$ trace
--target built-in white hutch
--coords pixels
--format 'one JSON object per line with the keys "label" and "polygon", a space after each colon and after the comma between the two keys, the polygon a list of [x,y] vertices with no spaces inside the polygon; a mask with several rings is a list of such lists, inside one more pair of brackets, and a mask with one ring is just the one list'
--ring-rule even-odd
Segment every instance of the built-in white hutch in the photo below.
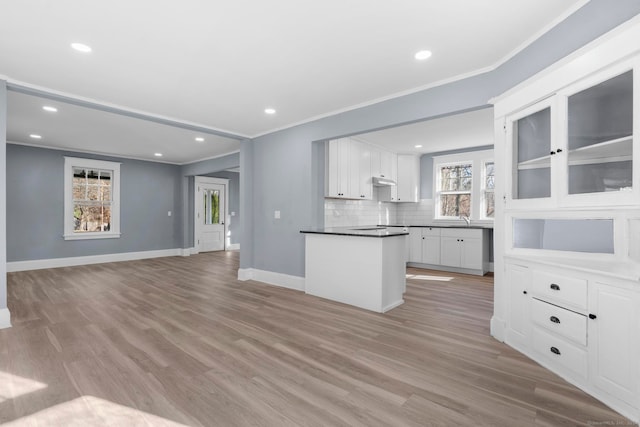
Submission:
{"label": "built-in white hutch", "polygon": [[640,419],[640,144],[640,19],[634,19],[493,100],[495,115],[496,209],[495,224],[495,307],[491,327],[493,336],[517,349],[636,422]]}

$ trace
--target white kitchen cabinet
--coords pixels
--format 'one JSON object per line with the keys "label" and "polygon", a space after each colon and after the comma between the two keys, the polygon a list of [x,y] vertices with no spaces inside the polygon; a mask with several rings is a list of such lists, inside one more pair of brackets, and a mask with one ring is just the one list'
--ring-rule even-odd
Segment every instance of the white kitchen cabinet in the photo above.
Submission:
{"label": "white kitchen cabinet", "polygon": [[409,262],[412,267],[430,268],[479,275],[484,275],[489,269],[489,229],[449,228],[433,226],[435,227],[410,227],[410,240]]}
{"label": "white kitchen cabinet", "polygon": [[441,264],[441,251],[440,247],[441,239],[441,228],[426,227],[422,229],[422,244],[421,246],[422,258],[421,262],[427,264],[437,265]]}
{"label": "white kitchen cabinet", "polygon": [[419,202],[420,167],[420,161],[419,157],[411,155],[403,155],[399,154],[397,157],[397,202]]}
{"label": "white kitchen cabinet", "polygon": [[632,419],[637,421],[640,417],[640,282],[636,280],[606,279],[602,275],[590,273],[578,262],[578,269],[556,266],[557,260],[549,257],[547,261],[531,262],[525,259],[508,259],[505,268],[506,285],[508,290],[508,311],[505,341],[569,381],[579,386]]}
{"label": "white kitchen cabinet", "polygon": [[479,229],[443,229],[441,233],[441,243],[440,262],[442,265],[461,268],[478,270],[483,268],[484,255],[482,234],[483,230]]}
{"label": "white kitchen cabinet", "polygon": [[371,151],[368,145],[359,142],[354,140],[349,140],[351,157],[350,168],[350,184],[354,189],[349,193],[352,198],[368,200],[372,200],[371,161]]}
{"label": "white kitchen cabinet", "polygon": [[428,264],[432,266],[436,266],[440,264],[440,228],[432,227],[410,227],[410,236],[409,240],[410,244],[409,253],[409,262],[424,264]]}
{"label": "white kitchen cabinet", "polygon": [[419,157],[411,155],[401,155],[399,154],[392,159],[391,168],[391,177],[398,185],[386,187],[381,187],[379,194],[380,200],[392,202],[419,202],[420,164]]}
{"label": "white kitchen cabinet", "polygon": [[527,267],[519,265],[510,264],[506,266],[506,277],[509,290],[509,297],[508,317],[509,327],[507,334],[506,341],[518,348],[528,348],[531,337],[530,305],[531,299],[530,295],[531,279],[531,275]]}
{"label": "white kitchen cabinet", "polygon": [[638,161],[640,145],[633,136],[638,123],[634,123],[633,104],[640,101],[640,85],[634,83],[634,76],[640,68],[638,59],[631,59],[603,69],[560,90],[556,94],[505,117],[504,128],[507,144],[507,182],[505,198],[508,209],[597,206],[607,203],[613,205],[640,205],[640,177],[633,173],[634,163]]}
{"label": "white kitchen cabinet", "polygon": [[393,166],[396,162],[397,154],[384,150],[371,147],[371,162],[372,176],[375,177],[391,179],[395,181],[397,178]]}
{"label": "white kitchen cabinet", "polygon": [[349,198],[349,139],[338,139],[327,142],[326,157],[328,160],[326,170],[326,177],[325,196],[335,198]]}
{"label": "white kitchen cabinet", "polygon": [[422,227],[409,227],[409,262],[418,263],[422,263],[422,253],[423,249],[422,242]]}
{"label": "white kitchen cabinet", "polygon": [[[493,334],[636,422],[640,421],[640,260],[636,252],[638,236],[633,230],[640,206],[639,140],[640,84],[636,81],[640,67],[640,52],[636,46],[640,36],[640,23],[636,22],[607,35],[494,99],[496,172],[495,249],[496,266]],[[528,292],[532,309],[527,324],[532,336],[519,342],[511,337],[522,336],[522,318],[512,318],[509,307],[521,307],[520,289],[514,288],[510,263],[526,266],[531,286]]]}
{"label": "white kitchen cabinet", "polygon": [[640,293],[636,290],[623,289],[603,283],[595,282],[590,284],[589,291],[589,317],[588,324],[589,348],[590,352],[589,356],[591,380],[594,386],[606,393],[616,397],[630,405],[640,407],[640,383],[639,379],[640,359],[639,341],[640,337]]}
{"label": "white kitchen cabinet", "polygon": [[349,138],[342,138],[329,141],[327,145],[326,159],[328,159],[326,167],[326,174],[325,197],[351,199],[359,199],[372,200],[371,169],[371,153],[369,147],[364,144]]}

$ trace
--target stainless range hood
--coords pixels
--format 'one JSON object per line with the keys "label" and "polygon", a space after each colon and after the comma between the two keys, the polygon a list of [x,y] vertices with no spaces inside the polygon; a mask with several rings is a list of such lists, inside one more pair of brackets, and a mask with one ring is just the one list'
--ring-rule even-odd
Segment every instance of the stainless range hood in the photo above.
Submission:
{"label": "stainless range hood", "polygon": [[372,182],[373,186],[395,186],[396,182],[393,180],[386,178],[376,177],[372,177]]}

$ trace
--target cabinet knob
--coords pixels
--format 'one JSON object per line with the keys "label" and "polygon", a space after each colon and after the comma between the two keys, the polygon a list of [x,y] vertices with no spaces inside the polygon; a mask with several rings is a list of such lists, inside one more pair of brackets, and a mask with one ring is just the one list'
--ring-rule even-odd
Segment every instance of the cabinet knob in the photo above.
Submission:
{"label": "cabinet knob", "polygon": [[560,289],[559,285],[555,284],[551,284],[550,287],[550,289],[557,291],[561,290]]}
{"label": "cabinet knob", "polygon": [[561,153],[563,150],[560,148],[556,150],[557,153]]}
{"label": "cabinet knob", "polygon": [[557,153],[555,151],[551,151],[550,154],[550,155],[554,155]]}
{"label": "cabinet knob", "polygon": [[551,322],[554,323],[559,324],[561,323],[559,318],[555,316],[551,316],[550,319]]}
{"label": "cabinet knob", "polygon": [[561,355],[561,354],[560,350],[556,347],[553,347],[553,345],[550,349],[551,352],[557,355]]}
{"label": "cabinet knob", "polygon": [[423,241],[425,238],[426,237],[422,237]]}
{"label": "cabinet knob", "polygon": [[386,176],[382,174],[380,176],[383,178]]}
{"label": "cabinet knob", "polygon": [[527,290],[523,291],[523,294],[527,295],[529,293],[526,291]]}
{"label": "cabinet knob", "polygon": [[598,317],[595,314],[591,313],[587,316],[591,319],[594,320]]}

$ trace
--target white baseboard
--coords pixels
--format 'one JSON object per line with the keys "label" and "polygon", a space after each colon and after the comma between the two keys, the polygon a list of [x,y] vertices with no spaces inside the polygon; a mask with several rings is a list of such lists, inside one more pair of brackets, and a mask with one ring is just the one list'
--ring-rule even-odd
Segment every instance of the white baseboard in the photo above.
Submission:
{"label": "white baseboard", "polygon": [[273,285],[295,290],[304,291],[305,289],[305,278],[303,277],[295,276],[263,270],[250,268],[246,269],[238,269],[238,280],[244,281],[249,280],[253,280]]}
{"label": "white baseboard", "polygon": [[392,303],[382,308],[382,313],[386,313],[386,312],[403,304],[404,303],[404,299],[399,299],[401,300]]}
{"label": "white baseboard", "polygon": [[490,334],[500,342],[505,342],[505,334],[506,324],[504,320],[492,316],[490,323]]}
{"label": "white baseboard", "polygon": [[10,322],[10,312],[8,308],[3,308],[5,309],[0,309],[0,329],[8,328],[12,326]]}
{"label": "white baseboard", "polygon": [[181,252],[180,256],[186,257],[192,255],[194,255],[198,253],[197,249],[194,247],[190,248],[184,248],[180,250]]}
{"label": "white baseboard", "polygon": [[226,249],[227,250],[240,250],[240,244],[238,243],[234,244],[229,244]]}
{"label": "white baseboard", "polygon": [[7,272],[12,272],[74,266],[104,263],[136,260],[163,257],[178,256],[184,256],[183,249],[168,249],[162,250],[121,253],[63,258],[46,259],[23,261],[7,262]]}

